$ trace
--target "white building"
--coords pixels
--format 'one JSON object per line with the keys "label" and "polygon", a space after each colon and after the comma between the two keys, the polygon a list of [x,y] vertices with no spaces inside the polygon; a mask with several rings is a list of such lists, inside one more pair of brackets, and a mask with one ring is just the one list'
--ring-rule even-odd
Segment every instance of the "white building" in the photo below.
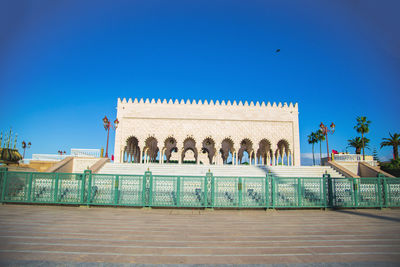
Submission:
{"label": "white building", "polygon": [[115,162],[131,162],[140,163],[157,162],[166,164],[175,160],[180,163],[187,161],[194,161],[199,164],[241,164],[245,158],[250,159],[248,164],[287,165],[300,165],[300,155],[298,109],[298,104],[255,103],[222,101],[188,101],[157,100],[129,99],[128,101],[118,99],[117,110],[117,117],[120,123],[116,131],[115,146]]}

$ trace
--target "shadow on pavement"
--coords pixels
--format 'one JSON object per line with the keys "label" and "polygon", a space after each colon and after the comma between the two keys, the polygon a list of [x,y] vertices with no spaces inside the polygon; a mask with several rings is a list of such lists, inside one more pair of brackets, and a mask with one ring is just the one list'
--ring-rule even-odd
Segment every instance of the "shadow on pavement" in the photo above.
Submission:
{"label": "shadow on pavement", "polygon": [[396,218],[385,216],[373,214],[358,212],[359,211],[341,210],[336,210],[334,211],[338,212],[355,215],[367,217],[384,220],[392,221],[396,222],[400,222],[400,218]]}

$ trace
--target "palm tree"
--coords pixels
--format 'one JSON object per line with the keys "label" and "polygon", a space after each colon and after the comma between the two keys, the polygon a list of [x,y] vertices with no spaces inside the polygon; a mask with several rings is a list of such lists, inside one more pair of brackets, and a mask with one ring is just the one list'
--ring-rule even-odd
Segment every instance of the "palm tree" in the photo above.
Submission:
{"label": "palm tree", "polygon": [[398,147],[400,144],[400,134],[396,133],[393,134],[393,135],[389,133],[390,137],[391,138],[383,138],[383,140],[385,141],[381,142],[381,148],[385,146],[392,146],[393,148],[393,155],[395,160],[397,160],[399,158],[398,151]]}
{"label": "palm tree", "polygon": [[363,143],[362,144],[363,156],[363,160],[365,160],[365,149],[364,138],[364,134],[368,133],[369,131],[369,124],[371,124],[371,121],[367,120],[366,116],[356,117],[357,123],[355,127],[354,125],[354,129],[359,133],[361,133],[362,138],[361,139]]}
{"label": "palm tree", "polygon": [[316,137],[319,142],[320,146],[320,164],[322,164],[322,141],[325,141],[325,135],[324,135],[322,130],[320,128],[316,133]]}
{"label": "palm tree", "polygon": [[311,144],[312,144],[312,148],[313,160],[313,165],[315,165],[314,149],[314,144],[318,142],[317,138],[317,134],[315,132],[311,132],[311,134],[307,136],[308,138],[308,143]]}
{"label": "palm tree", "polygon": [[348,141],[348,146],[346,147],[352,147],[356,149],[355,153],[357,154],[361,154],[361,150],[363,147],[363,142],[366,148],[368,148],[368,143],[371,141],[367,138],[363,138],[365,139],[363,141],[362,138],[358,137],[354,137],[356,138],[350,139]]}

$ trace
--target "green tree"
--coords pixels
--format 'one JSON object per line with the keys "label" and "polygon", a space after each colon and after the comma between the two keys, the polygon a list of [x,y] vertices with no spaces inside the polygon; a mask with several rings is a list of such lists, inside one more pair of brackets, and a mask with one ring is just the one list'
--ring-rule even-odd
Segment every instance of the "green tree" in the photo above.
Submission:
{"label": "green tree", "polygon": [[393,134],[389,133],[390,138],[382,138],[383,142],[381,142],[381,148],[385,146],[392,146],[393,148],[393,156],[395,160],[399,159],[398,151],[398,147],[400,144],[400,134],[396,133]]}
{"label": "green tree", "polygon": [[377,150],[374,146],[372,154],[374,162],[375,161],[380,162],[378,155],[378,154]]}
{"label": "green tree", "polygon": [[324,135],[322,130],[320,128],[316,133],[316,137],[320,145],[320,164],[322,164],[322,141],[325,141],[326,137],[325,139],[325,135]]}
{"label": "green tree", "polygon": [[361,133],[362,146],[363,156],[363,160],[365,160],[365,151],[364,134],[365,134],[369,132],[369,126],[371,123],[371,121],[367,120],[368,119],[364,116],[356,117],[357,123],[354,127],[355,130],[359,133]]}
{"label": "green tree", "polygon": [[361,137],[356,137],[352,139],[349,139],[348,142],[348,146],[346,147],[352,147],[356,149],[355,153],[357,154],[361,154],[361,151],[363,147],[363,145],[368,148],[368,145],[370,141],[368,138],[363,138],[363,141]]}
{"label": "green tree", "polygon": [[315,165],[314,149],[314,144],[318,142],[317,135],[315,132],[311,132],[311,134],[307,136],[308,138],[308,143],[311,144],[312,144],[312,149],[313,161],[313,165]]}

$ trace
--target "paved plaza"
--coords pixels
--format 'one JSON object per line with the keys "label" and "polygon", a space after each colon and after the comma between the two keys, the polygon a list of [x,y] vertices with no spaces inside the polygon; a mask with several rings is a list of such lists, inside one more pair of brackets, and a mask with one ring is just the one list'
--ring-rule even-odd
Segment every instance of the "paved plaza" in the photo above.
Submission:
{"label": "paved plaza", "polygon": [[152,209],[118,208],[17,205],[0,205],[0,265],[52,266],[56,264],[62,266],[68,266],[80,263],[90,266],[96,266],[99,262],[108,263],[103,266],[138,264],[293,264],[306,266],[312,263],[329,263],[332,267],[338,264],[355,265],[365,264],[369,266],[380,265],[397,266],[400,262],[400,209],[375,210],[369,209],[327,211],[319,210],[280,210],[274,211],[254,210],[213,210]]}

